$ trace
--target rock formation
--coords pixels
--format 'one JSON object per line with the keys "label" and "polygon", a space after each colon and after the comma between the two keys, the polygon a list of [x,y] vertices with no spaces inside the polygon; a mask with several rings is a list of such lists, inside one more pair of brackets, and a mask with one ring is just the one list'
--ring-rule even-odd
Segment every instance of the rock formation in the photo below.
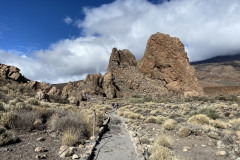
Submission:
{"label": "rock formation", "polygon": [[144,55],[145,56],[138,61],[138,67],[140,71],[150,78],[156,80],[164,81],[168,89],[185,96],[195,96],[202,95],[203,93],[202,89],[198,83],[197,78],[195,74],[195,69],[189,64],[189,60],[185,51],[184,46],[178,38],[173,37],[160,33],[156,33],[149,38]]}
{"label": "rock formation", "polygon": [[28,81],[28,79],[27,79],[23,76],[22,75],[20,72],[20,71],[17,67],[5,65],[6,64],[0,64],[0,76],[6,79],[9,79],[20,82],[24,82],[24,83]]}
{"label": "rock formation", "polygon": [[67,99],[70,103],[78,105],[80,101],[94,99],[94,97],[106,97],[110,98],[123,97],[129,98],[133,95],[150,95],[154,97],[163,96],[178,96],[183,97],[203,95],[203,90],[199,85],[196,77],[194,68],[190,66],[187,54],[184,49],[184,46],[178,38],[171,37],[168,35],[157,33],[149,38],[143,58],[142,58],[137,62],[135,57],[128,49],[120,50],[113,48],[110,58],[107,73],[103,76],[100,74],[88,74],[85,81],[71,82],[64,86],[62,90],[56,88],[56,87],[46,83],[42,83],[34,81],[29,81],[27,84],[27,80],[19,73],[19,69],[15,67],[0,64],[0,75],[9,79],[25,82],[29,87],[35,91],[39,91],[37,96],[39,99],[43,99],[48,95],[52,95],[63,99]]}

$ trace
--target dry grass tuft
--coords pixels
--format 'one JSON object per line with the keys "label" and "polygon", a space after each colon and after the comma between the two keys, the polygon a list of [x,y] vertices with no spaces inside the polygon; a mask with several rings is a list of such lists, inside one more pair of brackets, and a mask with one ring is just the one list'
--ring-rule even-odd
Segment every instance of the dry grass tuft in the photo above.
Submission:
{"label": "dry grass tuft", "polygon": [[225,122],[218,120],[210,120],[210,125],[211,125],[216,128],[226,129],[227,128],[227,124]]}
{"label": "dry grass tuft", "polygon": [[149,118],[148,116],[144,122],[147,123],[156,123],[157,121],[157,117],[153,116],[149,116]]}
{"label": "dry grass tuft", "polygon": [[63,145],[72,146],[78,142],[78,135],[79,137],[78,133],[71,130],[68,130],[64,132],[61,141],[62,139],[62,143]]}
{"label": "dry grass tuft", "polygon": [[172,152],[168,148],[161,146],[154,146],[151,150],[152,155],[150,156],[150,160],[174,160],[174,156]]}
{"label": "dry grass tuft", "polygon": [[193,116],[190,118],[189,118],[188,122],[193,123],[200,124],[204,125],[202,124],[209,124],[210,118],[207,116],[203,114],[199,114],[194,116]]}
{"label": "dry grass tuft", "polygon": [[143,144],[150,144],[152,142],[148,139],[150,138],[144,137],[143,137],[139,139],[140,143]]}
{"label": "dry grass tuft", "polygon": [[166,130],[173,130],[175,128],[176,124],[177,124],[175,120],[171,119],[167,120],[163,123],[163,128]]}
{"label": "dry grass tuft", "polygon": [[191,133],[191,129],[188,127],[187,126],[180,128],[180,129],[178,133],[178,136],[181,137],[188,137]]}
{"label": "dry grass tuft", "polygon": [[170,137],[169,139],[169,137],[165,135],[160,135],[162,136],[158,136],[155,142],[155,145],[164,146],[162,147],[171,148],[173,145],[173,141],[172,141]]}

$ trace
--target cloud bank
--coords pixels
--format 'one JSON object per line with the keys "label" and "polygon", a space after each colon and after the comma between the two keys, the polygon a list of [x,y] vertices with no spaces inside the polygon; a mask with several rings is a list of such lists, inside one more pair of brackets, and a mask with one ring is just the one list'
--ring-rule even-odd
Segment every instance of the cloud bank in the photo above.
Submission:
{"label": "cloud bank", "polygon": [[[83,36],[73,39],[67,39],[61,40],[52,45],[46,50],[40,50],[33,53],[31,57],[5,51],[0,51],[0,62],[7,64],[18,66],[25,76],[33,80],[38,80],[53,83],[72,81],[82,79],[89,73],[104,73],[106,70],[112,47],[116,47],[120,49],[129,49],[138,58],[143,56],[147,41],[150,35],[157,32],[165,33],[171,36],[178,37],[185,45],[190,61],[197,61],[202,60],[220,55],[226,55],[240,53],[240,0],[234,0],[229,1],[223,0],[178,0],[166,1],[160,4],[153,4],[145,0],[116,0],[115,2],[95,8],[84,8],[85,18],[75,21]],[[73,23],[71,17],[71,22],[66,19],[65,23]]]}

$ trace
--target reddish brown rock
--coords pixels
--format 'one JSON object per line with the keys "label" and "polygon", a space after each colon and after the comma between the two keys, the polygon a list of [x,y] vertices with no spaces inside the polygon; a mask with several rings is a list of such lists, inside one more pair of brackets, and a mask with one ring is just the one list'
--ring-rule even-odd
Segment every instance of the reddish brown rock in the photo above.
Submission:
{"label": "reddish brown rock", "polygon": [[0,77],[2,77],[6,79],[10,79],[16,81],[25,83],[26,82],[30,80],[27,79],[23,76],[22,75],[20,72],[20,68],[19,70],[17,67],[5,65],[6,64],[0,64]]}
{"label": "reddish brown rock", "polygon": [[115,47],[114,49],[113,47],[112,52],[109,62],[108,68],[108,72],[112,72],[114,69],[119,68],[125,68],[129,66],[136,66],[137,64],[135,56],[128,50],[127,49],[121,50],[117,50]]}
{"label": "reddish brown rock", "polygon": [[144,57],[139,60],[137,65],[140,71],[153,80],[157,80],[165,82],[168,89],[180,95],[186,96],[198,96],[203,94],[203,91],[199,84],[195,74],[195,69],[189,64],[189,60],[185,51],[184,46],[178,38],[172,37],[168,35],[160,33],[156,33],[149,38],[144,55]]}

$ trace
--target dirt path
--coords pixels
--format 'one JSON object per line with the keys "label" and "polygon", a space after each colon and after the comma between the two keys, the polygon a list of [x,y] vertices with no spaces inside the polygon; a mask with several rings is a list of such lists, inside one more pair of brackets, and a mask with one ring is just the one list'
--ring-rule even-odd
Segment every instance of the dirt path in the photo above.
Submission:
{"label": "dirt path", "polygon": [[114,112],[109,115],[111,118],[111,120],[109,124],[109,131],[106,132],[102,138],[99,145],[97,145],[96,150],[94,153],[95,155],[94,160],[138,160],[137,156],[135,152],[134,148],[129,135],[127,131],[124,126],[124,124],[121,118],[114,114],[116,113]]}

